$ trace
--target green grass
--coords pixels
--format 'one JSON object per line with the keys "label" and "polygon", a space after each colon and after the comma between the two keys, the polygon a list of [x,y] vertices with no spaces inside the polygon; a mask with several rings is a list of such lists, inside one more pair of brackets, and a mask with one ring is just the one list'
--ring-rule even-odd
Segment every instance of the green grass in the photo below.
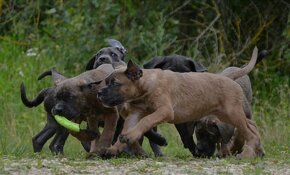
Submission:
{"label": "green grass", "polygon": [[[10,41],[1,41],[0,46],[1,53],[0,58],[0,85],[1,89],[0,93],[0,114],[1,118],[0,123],[0,157],[12,156],[16,158],[31,157],[36,159],[43,158],[54,158],[48,148],[49,142],[44,146],[43,151],[39,154],[34,154],[32,147],[31,138],[41,130],[46,121],[46,117],[43,106],[31,109],[26,108],[22,103],[20,97],[20,84],[23,80],[27,88],[27,94],[30,99],[36,95],[41,89],[52,85],[50,79],[48,78],[39,82],[36,79],[43,71],[55,66],[62,72],[69,76],[77,75],[84,68],[79,65],[72,63],[72,68],[69,70],[65,69],[66,66],[62,64],[62,53],[58,51],[47,54],[43,48],[45,46],[49,47],[52,45],[41,43],[35,43],[34,46],[43,49],[35,56],[27,56],[26,51],[28,48],[17,45]],[[290,130],[290,102],[289,77],[280,77],[276,75],[267,74],[266,70],[259,68],[259,73],[253,75],[253,87],[255,96],[254,105],[254,118],[261,133],[263,144],[266,150],[266,156],[264,160],[281,160],[289,162]],[[159,127],[162,135],[166,137],[168,141],[168,146],[161,148],[168,157],[154,159],[160,161],[167,161],[169,156],[171,161],[178,160],[193,160],[189,151],[185,150],[173,125],[163,124]],[[64,148],[65,156],[71,160],[78,159],[84,159],[86,154],[77,140],[70,136]],[[124,163],[124,161],[128,163],[135,159],[122,158],[109,160],[113,164]],[[143,146],[153,159],[153,155],[146,140]],[[234,158],[227,158],[224,163],[238,163]],[[257,164],[261,161],[257,160],[248,160],[252,163]],[[143,170],[139,169],[140,173],[146,172],[146,165]],[[256,171],[260,171],[259,166]]]}

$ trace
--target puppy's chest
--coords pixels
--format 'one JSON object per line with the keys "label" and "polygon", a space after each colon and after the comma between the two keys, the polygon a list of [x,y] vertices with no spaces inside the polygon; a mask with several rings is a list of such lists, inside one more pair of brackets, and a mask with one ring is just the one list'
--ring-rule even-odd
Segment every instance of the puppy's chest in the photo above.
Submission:
{"label": "puppy's chest", "polygon": [[129,103],[127,106],[126,105],[128,111],[142,111],[142,113],[147,114],[153,113],[155,110],[152,104],[152,103],[149,102],[145,100],[145,102],[143,99],[142,101],[138,101]]}

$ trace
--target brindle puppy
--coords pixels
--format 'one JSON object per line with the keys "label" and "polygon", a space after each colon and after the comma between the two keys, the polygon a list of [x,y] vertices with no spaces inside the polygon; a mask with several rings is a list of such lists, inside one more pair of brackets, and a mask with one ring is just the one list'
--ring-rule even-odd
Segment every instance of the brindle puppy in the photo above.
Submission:
{"label": "brindle puppy", "polygon": [[[65,100],[59,100],[58,96],[66,98],[68,93],[64,95],[57,95],[61,93],[58,90],[59,87],[55,87],[44,89],[40,93],[33,101],[29,101],[26,96],[24,84],[21,84],[21,98],[24,104],[29,107],[34,107],[44,102],[45,109],[47,113],[47,123],[43,130],[33,138],[33,143],[34,151],[37,152],[41,151],[42,148],[46,141],[56,133],[56,135],[50,146],[51,151],[57,153],[63,153],[63,147],[66,140],[68,136],[68,131],[64,128],[57,124],[53,116],[54,115],[59,115],[66,116],[67,118],[76,120],[78,123],[86,119],[85,117],[97,111],[89,111],[78,106],[79,104],[69,98]],[[89,152],[89,145],[87,142],[99,137],[99,134],[94,132],[90,130],[81,130],[81,133],[71,133],[75,136],[80,140],[81,140],[84,147]],[[56,86],[62,81],[67,79],[53,69],[42,74],[39,78],[40,79],[47,75],[52,75],[54,82]],[[74,83],[78,85],[75,91],[80,95],[81,93],[85,94],[89,93],[88,91],[92,88],[93,84],[87,84],[79,85],[82,83]],[[95,77],[101,79],[104,73],[99,73],[101,72],[97,70],[95,74],[90,73],[92,77],[96,74],[102,74]],[[87,103],[91,105],[95,105],[89,102],[83,101],[79,103]],[[68,101],[71,103],[69,104],[63,101]],[[113,110],[105,110],[110,112]],[[84,82],[81,79],[80,82]],[[94,110],[95,108],[98,106],[94,106]],[[96,99],[92,101],[97,101]],[[86,106],[86,104],[83,105]]]}
{"label": "brindle puppy", "polygon": [[115,155],[122,151],[127,144],[135,143],[146,131],[160,123],[166,122],[173,123],[182,123],[197,120],[207,115],[215,115],[222,121],[230,124],[237,128],[237,139],[244,144],[244,150],[237,156],[240,158],[251,158],[265,155],[261,144],[260,135],[254,123],[246,118],[243,108],[243,103],[244,95],[241,88],[234,80],[247,74],[254,68],[259,50],[255,47],[251,60],[248,65],[238,71],[231,73],[226,77],[221,75],[208,73],[177,73],[170,71],[162,71],[157,69],[151,70],[141,69],[130,60],[126,68],[118,69],[106,80],[106,87],[101,89],[98,93],[98,98],[102,101],[103,105],[112,107],[118,105],[123,104],[123,112],[126,117],[124,128],[117,142],[112,147],[107,150],[105,154]]}
{"label": "brindle puppy", "polygon": [[[97,125],[96,121],[104,121],[104,129],[101,135],[91,142],[90,152],[94,153],[98,153],[99,149],[105,148],[111,145],[115,130],[118,118],[117,112],[115,108],[104,108],[98,101],[95,97],[99,87],[99,84],[102,80],[104,78],[110,74],[113,70],[112,65],[105,64],[96,69],[85,72],[75,77],[71,78],[66,78],[62,75],[55,73],[52,69],[52,77],[55,84],[55,88],[54,98],[55,102],[56,102],[51,111],[52,115],[58,115],[63,116],[71,120],[78,122],[85,120],[88,122],[89,129],[93,131],[97,130]],[[79,133],[71,132],[71,134],[77,137],[84,137]]]}
{"label": "brindle puppy", "polygon": [[[63,151],[64,145],[69,134],[69,132],[64,128],[57,123],[54,118],[51,112],[51,111],[53,107],[56,103],[54,99],[54,95],[55,91],[53,87],[48,88],[41,90],[37,96],[32,100],[31,101],[27,99],[24,83],[22,83],[21,86],[21,98],[24,105],[29,108],[36,107],[42,103],[44,104],[45,112],[46,110],[47,120],[46,124],[44,127],[39,133],[32,138],[32,140],[34,152],[41,152],[42,149],[44,145],[50,138],[54,136],[53,140],[52,141],[49,146],[49,150],[50,149],[52,153],[59,154],[63,154]],[[89,147],[89,142],[86,142],[82,140],[81,142],[83,146],[86,151],[89,151],[90,145]]]}

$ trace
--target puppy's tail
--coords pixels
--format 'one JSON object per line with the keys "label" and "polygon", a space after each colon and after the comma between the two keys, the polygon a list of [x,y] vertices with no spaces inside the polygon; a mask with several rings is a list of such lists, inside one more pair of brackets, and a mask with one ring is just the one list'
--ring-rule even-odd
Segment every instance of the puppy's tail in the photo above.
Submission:
{"label": "puppy's tail", "polygon": [[52,75],[52,71],[50,70],[48,70],[44,72],[38,77],[37,81],[38,80],[40,80],[47,76],[51,76]]}
{"label": "puppy's tail", "polygon": [[226,75],[226,76],[234,80],[239,78],[249,73],[254,67],[256,63],[258,55],[258,49],[256,46],[253,51],[252,56],[250,62],[246,66],[235,72],[230,73],[232,74]]}
{"label": "puppy's tail", "polygon": [[39,76],[38,79],[39,80],[40,80],[47,76],[52,76],[53,83],[56,85],[62,81],[66,79],[66,77],[61,74],[62,73],[57,72],[55,68],[51,68],[51,69],[46,71]]}
{"label": "puppy's tail", "polygon": [[46,95],[50,89],[51,88],[48,88],[41,90],[39,94],[38,93],[37,97],[32,100],[31,101],[27,99],[25,87],[23,82],[22,81],[20,89],[21,93],[21,98],[22,102],[25,106],[30,108],[35,107],[42,103],[43,102]]}

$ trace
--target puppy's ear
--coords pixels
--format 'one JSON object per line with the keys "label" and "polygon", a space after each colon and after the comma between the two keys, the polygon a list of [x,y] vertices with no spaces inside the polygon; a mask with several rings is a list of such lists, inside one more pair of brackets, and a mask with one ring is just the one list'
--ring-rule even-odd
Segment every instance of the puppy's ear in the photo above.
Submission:
{"label": "puppy's ear", "polygon": [[67,79],[67,78],[58,72],[57,72],[55,68],[54,67],[51,71],[52,75],[52,78],[55,85],[59,85],[58,84],[66,79]]}
{"label": "puppy's ear", "polygon": [[67,78],[58,72],[56,71],[55,67],[51,69],[47,71],[46,71],[39,76],[38,79],[39,80],[40,80],[46,76],[51,75],[52,77],[52,79],[55,86],[56,84],[56,86],[61,82],[66,79],[67,79]]}
{"label": "puppy's ear", "polygon": [[217,124],[216,122],[216,125],[220,134],[222,142],[223,143],[228,143],[230,140],[234,133],[234,127],[228,124],[222,122],[218,122]]}
{"label": "puppy's ear", "polygon": [[99,81],[91,82],[80,86],[81,91],[88,90],[86,89],[90,89],[95,85],[97,85],[101,83],[103,81],[101,80]]}
{"label": "puppy's ear", "polygon": [[129,79],[133,81],[140,79],[143,75],[143,71],[142,70],[138,65],[134,63],[130,60],[129,61],[127,65],[127,68],[125,72],[125,74],[128,78]]}
{"label": "puppy's ear", "polygon": [[187,64],[189,65],[191,71],[194,72],[206,72],[207,70],[207,68],[200,63],[192,61],[193,60],[187,60]]}
{"label": "puppy's ear", "polygon": [[[111,47],[115,47],[116,48],[125,56],[127,54],[127,50],[125,48],[118,40],[112,39],[108,39],[107,41],[109,46]],[[124,57],[122,57],[123,62],[124,61]]]}
{"label": "puppy's ear", "polygon": [[84,70],[92,70],[94,65],[96,55],[94,55],[89,61],[86,65],[86,69]]}

